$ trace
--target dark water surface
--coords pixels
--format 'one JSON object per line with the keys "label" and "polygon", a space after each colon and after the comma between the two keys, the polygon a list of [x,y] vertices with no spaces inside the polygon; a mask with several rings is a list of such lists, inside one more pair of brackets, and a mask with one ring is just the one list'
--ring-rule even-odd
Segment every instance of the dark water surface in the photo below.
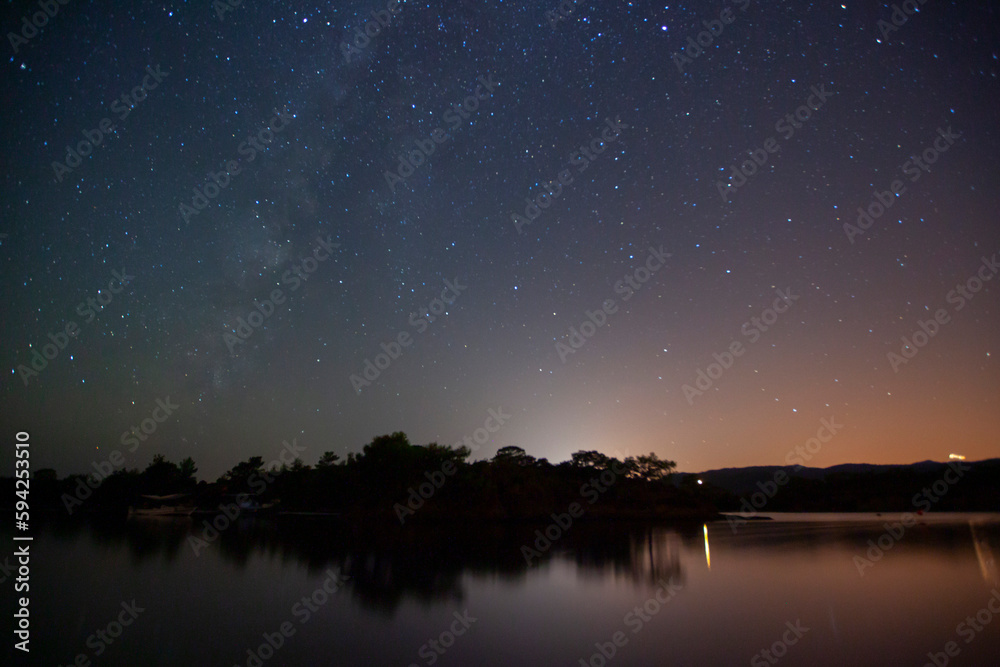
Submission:
{"label": "dark water surface", "polygon": [[[911,527],[886,529],[896,516],[784,516],[778,521],[678,526],[575,524],[529,567],[520,548],[535,541],[534,526],[453,526],[385,533],[314,518],[243,519],[195,554],[188,537],[201,534],[200,520],[152,520],[45,525],[32,544],[32,664],[69,665],[81,654],[95,665],[375,665],[507,666],[528,665],[925,665],[935,653],[939,664],[1000,665],[1000,616],[988,609],[1000,610],[1000,515],[937,515]],[[880,559],[871,545],[880,541],[889,548]],[[12,599],[12,577],[6,578],[4,600]],[[266,633],[279,648],[263,646]]]}

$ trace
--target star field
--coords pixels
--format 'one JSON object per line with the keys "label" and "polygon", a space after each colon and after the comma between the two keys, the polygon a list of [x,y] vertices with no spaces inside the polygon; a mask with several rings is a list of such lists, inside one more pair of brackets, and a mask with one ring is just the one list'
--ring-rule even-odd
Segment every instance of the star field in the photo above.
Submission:
{"label": "star field", "polygon": [[[167,395],[180,406],[126,462],[142,469],[157,452],[174,461],[191,455],[209,480],[250,455],[269,456],[296,436],[310,465],[325,451],[355,452],[375,435],[402,430],[416,443],[454,443],[480,426],[491,407],[514,415],[476,457],[513,444],[556,463],[578,450],[654,452],[688,470],[778,463],[831,415],[845,427],[810,465],[940,460],[958,449],[971,460],[996,456],[1000,400],[997,282],[987,266],[1000,249],[998,226],[998,23],[991,3],[929,2],[895,26],[892,4],[736,1],[680,4],[576,2],[563,19],[555,2],[400,3],[388,24],[363,33],[385,1],[299,5],[247,2],[222,12],[208,0],[111,9],[74,0],[15,49],[8,35],[0,239],[5,307],[2,328],[5,379],[0,418],[8,434],[28,430],[38,447],[34,466],[81,473]],[[744,350],[704,390],[695,383],[736,341]],[[68,323],[79,329],[40,371],[31,365]],[[37,5],[6,5],[2,25],[15,35]],[[922,346],[912,338],[940,308],[950,316]],[[883,191],[889,199],[867,229],[851,230]],[[75,167],[70,152],[95,131],[102,139]],[[783,312],[766,315],[779,290],[797,295]],[[949,299],[984,267],[976,293]],[[646,275],[651,247],[670,256]],[[313,254],[320,239],[337,245],[324,260]],[[910,162],[931,147],[935,160],[924,169]],[[590,317],[612,299],[600,327]]]}

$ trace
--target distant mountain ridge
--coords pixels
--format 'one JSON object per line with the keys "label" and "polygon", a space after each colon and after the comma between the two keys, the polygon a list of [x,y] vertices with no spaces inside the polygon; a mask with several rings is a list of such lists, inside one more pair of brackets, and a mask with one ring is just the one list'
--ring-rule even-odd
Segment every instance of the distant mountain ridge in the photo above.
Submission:
{"label": "distant mountain ridge", "polygon": [[[697,473],[675,473],[676,483],[687,485],[700,478],[723,512],[736,509],[735,501],[763,490],[776,480],[776,473],[783,472],[788,478],[767,501],[767,509],[771,511],[907,511],[917,504],[913,498],[942,477],[948,470],[962,471],[957,482],[947,484],[947,491],[934,500],[934,509],[961,511],[1000,511],[1000,457],[977,461],[950,461],[942,462],[927,460],[909,464],[879,464],[847,463],[824,468],[783,465],[715,469]],[[956,479],[957,472],[949,473],[949,479]]]}

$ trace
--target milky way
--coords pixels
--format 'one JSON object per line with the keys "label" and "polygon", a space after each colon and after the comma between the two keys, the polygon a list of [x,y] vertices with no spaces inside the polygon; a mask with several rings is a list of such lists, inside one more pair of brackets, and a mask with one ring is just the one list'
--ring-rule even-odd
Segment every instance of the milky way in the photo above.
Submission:
{"label": "milky way", "polygon": [[[180,406],[124,458],[128,467],[144,468],[157,452],[175,461],[191,455],[209,480],[251,454],[271,459],[285,439],[297,438],[310,465],[325,451],[355,452],[375,435],[402,430],[416,443],[452,444],[479,431],[492,408],[512,415],[472,457],[512,444],[555,463],[582,449],[632,454],[653,451],[687,470],[780,463],[831,418],[842,426],[808,465],[996,456],[1000,408],[998,317],[998,19],[994,3],[915,2],[884,4],[728,1],[682,4],[558,2],[427,3],[372,1],[329,4],[190,2],[113,9],[72,0],[47,17],[33,2],[5,6],[2,216],[4,382],[0,418],[8,434],[31,432],[35,466],[79,473],[114,449],[166,399]],[[13,471],[10,446],[0,464]]]}

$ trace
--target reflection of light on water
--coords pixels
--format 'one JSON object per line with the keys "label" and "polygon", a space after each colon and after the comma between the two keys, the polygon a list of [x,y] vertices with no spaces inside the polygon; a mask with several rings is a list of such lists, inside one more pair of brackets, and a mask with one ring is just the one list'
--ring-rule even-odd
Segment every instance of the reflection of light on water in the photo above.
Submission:
{"label": "reflection of light on water", "polygon": [[985,537],[977,534],[975,523],[970,522],[969,524],[974,546],[983,577],[985,581],[995,583],[1000,582],[1000,574],[998,574],[996,560],[991,548]]}
{"label": "reflection of light on water", "polygon": [[703,524],[703,528],[705,544],[705,549],[706,561],[709,571],[711,568],[710,557],[710,553],[708,533],[707,524]]}

